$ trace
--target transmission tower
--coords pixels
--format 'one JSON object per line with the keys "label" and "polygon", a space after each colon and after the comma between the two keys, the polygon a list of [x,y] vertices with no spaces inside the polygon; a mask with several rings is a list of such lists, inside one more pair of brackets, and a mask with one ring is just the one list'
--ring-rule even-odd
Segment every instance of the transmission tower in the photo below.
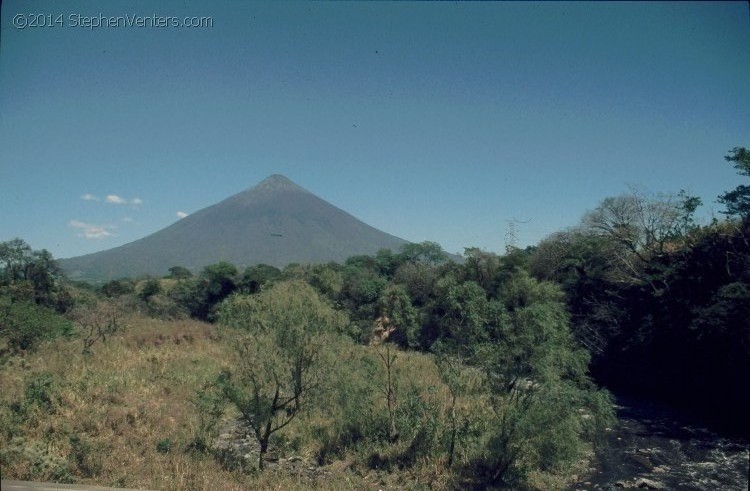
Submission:
{"label": "transmission tower", "polygon": [[504,240],[505,244],[505,250],[507,254],[517,247],[516,223],[514,219],[506,220],[507,225],[507,229]]}

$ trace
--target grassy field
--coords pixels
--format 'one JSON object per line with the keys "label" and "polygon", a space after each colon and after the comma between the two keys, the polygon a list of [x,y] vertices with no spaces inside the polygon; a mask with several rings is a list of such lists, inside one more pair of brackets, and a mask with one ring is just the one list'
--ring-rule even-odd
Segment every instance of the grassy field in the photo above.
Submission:
{"label": "grassy field", "polygon": [[[131,315],[118,334],[94,345],[90,354],[82,354],[82,340],[74,337],[42,344],[36,352],[12,357],[0,368],[0,413],[2,478],[9,479],[66,482],[133,488],[178,490],[303,489],[450,489],[466,485],[448,466],[444,443],[431,428],[443,428],[454,414],[466,434],[482,434],[483,412],[489,414],[488,402],[477,395],[458,398],[452,412],[451,395],[431,356],[399,351],[392,375],[398,391],[400,441],[393,444],[343,430],[341,421],[357,420],[361,426],[377,430],[387,419],[386,400],[382,393],[383,368],[374,347],[345,343],[335,349],[340,365],[331,367],[330,390],[320,391],[310,408],[277,435],[269,469],[259,474],[252,460],[223,455],[219,451],[195,451],[195,442],[207,433],[205,419],[195,403],[198,391],[214,380],[219,372],[236,364],[238,354],[216,326],[192,320],[166,321]],[[559,475],[536,473],[529,482],[538,489],[561,488],[567,481]],[[209,439],[212,443],[237,417],[228,406]],[[468,450],[458,442],[455,459],[457,465],[468,460]],[[422,441],[437,448],[428,450],[413,448]],[[569,480],[576,473],[568,470],[564,473]]]}

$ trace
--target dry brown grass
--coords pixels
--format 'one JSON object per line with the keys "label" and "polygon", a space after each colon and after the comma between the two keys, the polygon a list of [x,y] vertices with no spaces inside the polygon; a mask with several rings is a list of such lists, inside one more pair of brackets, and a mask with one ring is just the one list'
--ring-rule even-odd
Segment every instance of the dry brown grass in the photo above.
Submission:
{"label": "dry brown grass", "polygon": [[[422,457],[408,469],[387,471],[370,469],[361,454],[348,451],[331,464],[313,472],[293,473],[280,468],[267,470],[261,475],[225,469],[213,456],[185,450],[196,434],[200,418],[192,402],[198,389],[215,378],[221,369],[231,367],[238,354],[212,325],[192,320],[166,321],[134,316],[124,319],[125,329],[105,343],[94,344],[91,354],[83,355],[81,339],[64,339],[42,345],[36,353],[14,358],[0,368],[0,451],[3,479],[53,480],[142,489],[187,490],[242,490],[247,489],[310,490],[447,489],[457,486],[444,454]],[[400,351],[394,369],[401,397],[414,388],[427,411],[443,422],[449,417],[450,395],[431,356]],[[324,408],[303,415],[283,431],[286,441],[302,442],[293,450],[311,465],[319,448],[311,428],[333,426],[335,415]],[[24,392],[27,382],[38,374],[51,374],[53,382],[53,403],[51,409],[31,404]],[[488,401],[472,395],[459,399],[456,410],[461,418],[490,412]],[[378,363],[374,348],[350,344],[338,353],[340,360],[369,356]],[[400,442],[377,449],[386,459],[404,452],[410,442],[406,437]],[[541,474],[534,478],[539,489],[561,488],[562,481]],[[374,395],[374,411],[387,412],[384,397]],[[170,447],[168,452],[158,451],[159,442]],[[457,460],[466,457],[459,446]],[[414,428],[402,428],[403,436]]]}
{"label": "dry brown grass", "polygon": [[[315,476],[270,470],[261,475],[225,470],[212,456],[184,450],[196,431],[198,416],[191,402],[198,388],[215,377],[221,369],[229,366],[236,354],[217,334],[215,326],[192,320],[164,321],[135,316],[125,319],[126,328],[119,334],[93,346],[91,354],[83,355],[80,339],[61,340],[41,346],[36,353],[13,359],[0,368],[0,395],[5,453],[2,472],[3,478],[15,479],[72,481],[80,483],[147,489],[183,490],[298,489],[412,489],[416,483],[396,474],[372,471],[339,462],[325,468]],[[51,410],[29,404],[17,415],[11,407],[25,404],[24,387],[33,375],[52,374],[54,401]],[[429,373],[429,364],[409,366],[406,360],[419,360],[415,355],[403,355],[402,369]],[[304,420],[289,427],[288,438],[305,436]],[[168,453],[157,452],[157,444],[165,440],[172,443]],[[309,457],[315,449],[307,446],[297,453]],[[84,443],[83,450],[74,448],[71,436]],[[430,377],[438,382],[436,373]]]}

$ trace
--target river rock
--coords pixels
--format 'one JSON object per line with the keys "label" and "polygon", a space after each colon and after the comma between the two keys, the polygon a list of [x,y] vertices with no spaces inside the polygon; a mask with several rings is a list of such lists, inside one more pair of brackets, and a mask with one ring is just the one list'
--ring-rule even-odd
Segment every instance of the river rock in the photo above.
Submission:
{"label": "river rock", "polygon": [[642,478],[638,478],[636,481],[636,485],[638,488],[653,489],[665,489],[665,487],[662,483],[650,479]]}
{"label": "river rock", "polygon": [[651,462],[649,458],[643,455],[635,454],[636,455],[631,455],[631,458],[645,468],[646,470],[651,471],[654,467],[653,463]]}

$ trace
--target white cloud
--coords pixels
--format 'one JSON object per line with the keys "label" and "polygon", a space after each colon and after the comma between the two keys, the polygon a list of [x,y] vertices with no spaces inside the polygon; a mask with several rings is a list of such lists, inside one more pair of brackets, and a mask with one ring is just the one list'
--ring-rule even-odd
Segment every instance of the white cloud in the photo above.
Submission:
{"label": "white cloud", "polygon": [[116,229],[116,227],[111,225],[103,225],[101,226],[87,223],[76,220],[71,220],[68,226],[82,230],[76,235],[88,239],[101,239],[114,236],[116,235],[108,230]]}
{"label": "white cloud", "polygon": [[125,199],[113,194],[111,194],[106,196],[106,202],[114,204],[127,204],[128,201]]}
{"label": "white cloud", "polygon": [[135,206],[138,206],[142,204],[144,202],[139,198],[135,198],[131,200],[131,204]]}
{"label": "white cloud", "polygon": [[188,214],[182,211],[178,211],[176,214],[180,219],[184,218],[188,216]]}
{"label": "white cloud", "polygon": [[134,222],[133,218],[131,217],[123,217],[122,221],[125,222],[130,223]]}
{"label": "white cloud", "polygon": [[99,198],[89,193],[85,193],[85,194],[81,196],[81,199],[88,201],[99,201]]}

